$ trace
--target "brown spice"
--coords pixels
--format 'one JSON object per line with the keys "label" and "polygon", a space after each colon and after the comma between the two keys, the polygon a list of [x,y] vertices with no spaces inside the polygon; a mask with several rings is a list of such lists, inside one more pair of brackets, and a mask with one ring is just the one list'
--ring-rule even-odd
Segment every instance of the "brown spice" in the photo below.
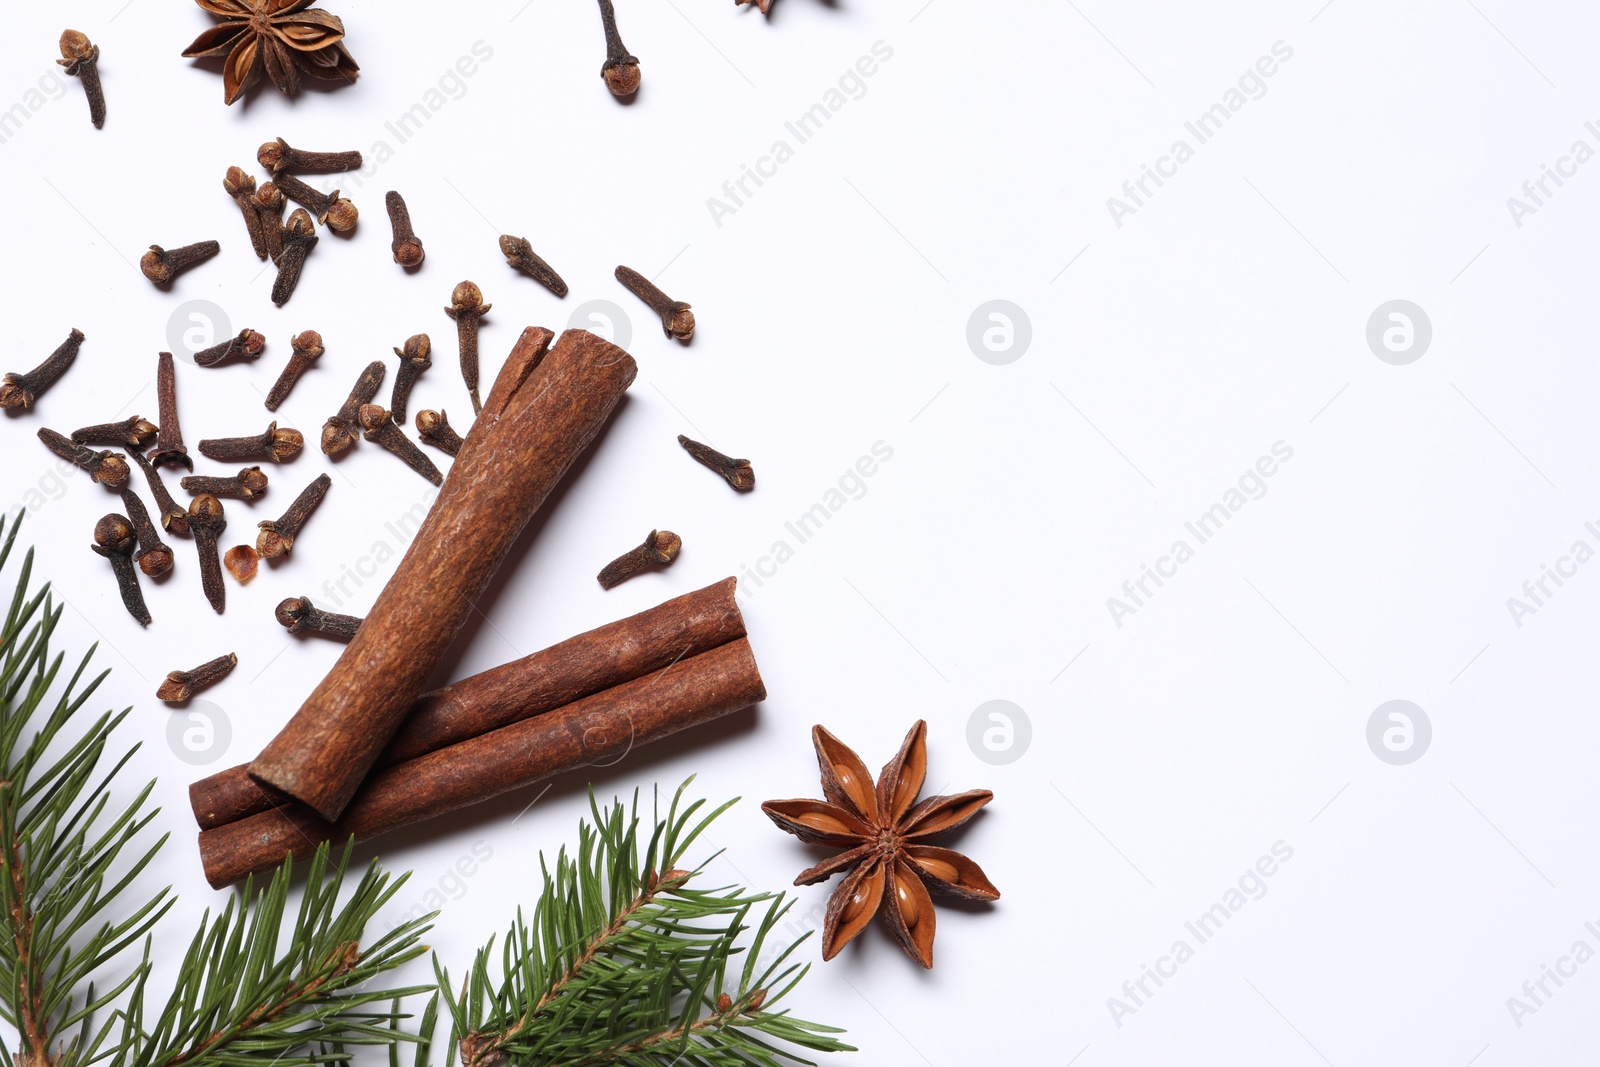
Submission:
{"label": "brown spice", "polygon": [[149,459],[156,468],[167,464],[173,466],[181,465],[192,471],[193,463],[183,443],[177,411],[175,366],[172,354],[166,351],[158,354],[157,387],[159,411],[159,425],[156,450]]}
{"label": "brown spice", "polygon": [[395,348],[394,353],[401,358],[391,396],[391,413],[396,424],[405,425],[409,398],[417,380],[423,372],[431,367],[431,340],[427,334],[418,334],[408,338],[403,349]]}
{"label": "brown spice", "polygon": [[167,286],[181,273],[217,254],[221,250],[218,242],[209,240],[168,250],[158,245],[151,245],[149,251],[142,256],[140,263],[141,272],[153,283],[159,287]]}
{"label": "brown spice", "polygon": [[444,309],[457,323],[461,372],[472,401],[475,415],[481,414],[482,406],[479,397],[479,355],[478,348],[479,324],[482,316],[491,310],[492,305],[483,303],[483,294],[477,285],[470,281],[463,281],[456,286],[452,294],[452,306]]}
{"label": "brown spice", "polygon": [[139,450],[130,450],[130,455],[135,464],[139,466],[145,476],[160,515],[162,528],[179,535],[188,534],[188,518],[186,510],[175,502],[166,488],[159,472]]}
{"label": "brown spice", "polygon": [[630,54],[622,42],[617,28],[615,13],[612,0],[599,0],[600,10],[607,49],[607,57],[602,67],[602,75],[610,91],[617,97],[627,97],[637,92],[641,82],[641,75],[638,58]]}
{"label": "brown spice", "polygon": [[74,362],[85,335],[75,328],[70,331],[68,339],[38,366],[24,374],[6,373],[0,385],[0,409],[30,409],[39,395],[56,382]]}
{"label": "brown spice", "polygon": [[[564,706],[668,667],[746,636],[745,624],[736,602],[736,579],[730,578],[566,640],[541,651],[422,695],[410,708],[404,724],[377,761],[377,768],[388,767]],[[190,787],[190,801],[200,829],[211,829],[288,802],[281,794],[266,792],[240,765],[198,781]],[[303,598],[294,598],[279,605],[277,619],[295,633],[293,623],[310,604]]]}
{"label": "brown spice", "polygon": [[422,242],[415,234],[407,205],[399,192],[391,190],[386,195],[386,208],[391,221],[393,236],[391,247],[394,261],[408,269],[415,269],[421,265],[426,255]]}
{"label": "brown spice", "polygon": [[352,389],[348,397],[337,413],[326,420],[321,432],[320,448],[325,454],[334,455],[348,449],[357,439],[360,432],[359,415],[361,407],[371,402],[382,383],[386,372],[385,364],[381,361],[374,361],[365,368]]}
{"label": "brown spice", "polygon": [[304,443],[303,435],[297,430],[290,428],[279,428],[277,422],[273,420],[262,434],[242,437],[202,440],[197,447],[203,456],[221,462],[229,462],[259,459],[282,463],[291,460],[301,453]]}
{"label": "brown spice", "polygon": [[74,431],[70,437],[73,442],[86,445],[112,445],[123,446],[136,450],[147,448],[154,440],[158,431],[157,426],[136,415],[119,422],[87,426]]}
{"label": "brown spice", "polygon": [[194,354],[194,362],[201,367],[212,367],[231,360],[255,360],[263,353],[265,345],[265,339],[263,335],[247,327],[236,336]]}
{"label": "brown spice", "polygon": [[443,475],[427,456],[392,420],[389,412],[378,405],[368,404],[360,408],[359,419],[366,440],[377,443],[399,458],[410,468],[437,486],[443,483]]}
{"label": "brown spice", "polygon": [[189,476],[181,479],[180,484],[184,490],[197,494],[209,494],[213,496],[236,497],[250,502],[264,494],[268,486],[268,477],[258,465],[240,469],[237,475],[223,477],[209,476]]}
{"label": "brown spice", "polygon": [[[329,823],[301,805],[277,808],[200,833],[199,844],[207,880],[218,888],[281,862],[286,854],[301,855],[326,840],[366,839],[477,803],[565,771],[612,764],[640,746],[745,708],[765,698],[765,690],[747,639],[741,638],[656,672],[539,715],[374,773],[336,823]],[[373,628],[371,616],[344,654],[349,656]]]}
{"label": "brown spice", "polygon": [[171,671],[158,689],[157,695],[160,700],[171,703],[186,703],[196,692],[215,684],[227,676],[237,664],[237,655],[229,653],[201,665],[189,671]]}
{"label": "brown spice", "polygon": [[268,254],[263,229],[263,222],[256,201],[257,188],[254,176],[237,166],[229,166],[223,180],[224,190],[237,205],[243,217],[252,248],[259,259],[266,259]]}
{"label": "brown spice", "polygon": [[269,411],[276,411],[289,394],[303,372],[326,352],[319,332],[308,330],[300,333],[291,339],[291,358],[267,395],[265,405]]}
{"label": "brown spice", "polygon": [[640,273],[626,266],[617,266],[615,276],[622,285],[642,300],[661,317],[664,330],[667,336],[687,342],[695,331],[695,318],[688,303],[673,300]]}
{"label": "brown spice", "polygon": [[262,556],[269,559],[280,557],[290,551],[304,524],[326,494],[331,484],[331,477],[325,473],[320,475],[304,489],[279,519],[261,521],[258,525],[261,532],[258,536],[257,549]]}
{"label": "brown spice", "polygon": [[226,526],[223,506],[216,496],[203,493],[191,502],[188,515],[190,529],[195,541],[200,564],[203,590],[211,606],[219,614],[224,611],[226,595],[218,557],[218,541]]}
{"label": "brown spice", "polygon": [[359,169],[362,165],[362,154],[356,150],[327,152],[309,151],[293,148],[280,136],[274,141],[265,142],[259,146],[257,155],[258,163],[276,176],[284,172],[297,173],[329,173]]}
{"label": "brown spice", "polygon": [[252,776],[304,802],[328,818],[337,818],[390,738],[501,563],[550,491],[596,436],[638,371],[633,359],[616,346],[586,331],[568,330],[552,348],[550,331],[531,327],[524,331],[498,376],[485,407],[430,512],[355,639],[291,721],[251,765]]}
{"label": "brown spice", "polygon": [[130,487],[125,487],[120,493],[139,544],[139,550],[135,558],[144,574],[153,578],[158,578],[171,571],[174,560],[171,548],[162,541],[143,503]]}
{"label": "brown spice", "polygon": [[132,557],[136,544],[133,526],[125,516],[113,513],[104,516],[95,526],[93,550],[111,563],[117,581],[122,602],[131,616],[142,625],[149,625],[151,618],[145,603]]}
{"label": "brown spice", "polygon": [[463,443],[462,437],[449,425],[445,411],[424,410],[417,413],[416,422],[419,438],[453,457],[457,456]]}
{"label": "brown spice", "polygon": [[231,548],[224,554],[223,563],[228,572],[241,584],[247,583],[257,574],[259,557],[255,549],[248,545],[238,545]]}
{"label": "brown spice", "polygon": [[680,434],[677,439],[680,445],[698,462],[722,476],[735,491],[746,492],[752,490],[756,482],[749,459],[734,459],[706,445]]}
{"label": "brown spice", "polygon": [[291,174],[281,173],[275,176],[275,183],[285,196],[303,206],[320,223],[336,231],[345,231],[354,227],[359,217],[358,209],[352,202],[341,197],[339,189],[327,194],[315,189]]}
{"label": "brown spice", "polygon": [[298,284],[306,259],[319,240],[312,220],[305,210],[297,208],[280,230],[282,249],[277,260],[278,272],[271,295],[274,304],[280,307],[289,300]]}
{"label": "brown spice", "polygon": [[651,567],[668,565],[676,559],[682,547],[682,539],[672,531],[652,530],[641,545],[626,552],[608,564],[599,572],[597,579],[604,589],[608,590]]}
{"label": "brown spice", "polygon": [[83,84],[90,111],[91,122],[98,129],[103,127],[106,114],[106,108],[102,86],[97,66],[100,50],[98,46],[92,44],[87,36],[80,31],[69,29],[62,33],[58,45],[62,58],[56,62],[63,67],[66,74],[78,77]]}
{"label": "brown spice", "polygon": [[567,297],[569,290],[568,285],[550,265],[535,253],[526,238],[503,234],[499,239],[499,246],[509,265],[537,281],[559,297]]}
{"label": "brown spice", "polygon": [[314,632],[346,641],[353,638],[363,620],[358,617],[321,611],[306,597],[294,597],[283,600],[275,610],[275,619],[292,634]]}
{"label": "brown spice", "polygon": [[276,183],[267,180],[257,188],[254,200],[254,207],[257,213],[267,257],[275,264],[281,256],[283,215],[286,205],[286,199]]}
{"label": "brown spice", "polygon": [[48,428],[41,428],[37,434],[42,443],[52,452],[61,458],[69,460],[89,474],[92,480],[118,492],[127,484],[131,472],[124,455],[107,451],[98,452],[73,442],[68,438]]}
{"label": "brown spice", "polygon": [[197,0],[202,8],[224,19],[200,34],[182,53],[187,58],[224,58],[224,104],[230,105],[268,74],[280,91],[291,96],[298,92],[302,74],[323,80],[353,83],[360,69],[342,42],[345,32],[339,18],[320,8],[307,7],[308,0],[224,0]]}

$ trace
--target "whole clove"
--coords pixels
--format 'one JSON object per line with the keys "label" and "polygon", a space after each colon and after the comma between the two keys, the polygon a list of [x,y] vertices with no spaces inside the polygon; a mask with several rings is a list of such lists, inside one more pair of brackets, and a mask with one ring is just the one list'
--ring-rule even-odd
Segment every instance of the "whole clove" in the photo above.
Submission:
{"label": "whole clove", "polygon": [[662,530],[652,530],[641,545],[626,552],[605,566],[597,575],[597,579],[604,589],[608,590],[651,567],[668,565],[676,559],[682,547],[682,539],[673,532]]}
{"label": "whole clove", "polygon": [[348,397],[337,413],[326,420],[321,433],[321,449],[325,454],[334,455],[348,449],[356,440],[360,432],[359,415],[361,407],[371,402],[380,387],[386,372],[385,364],[381,361],[374,361],[364,369]]}
{"label": "whole clove", "polygon": [[281,306],[288,301],[298,284],[306,259],[319,240],[312,220],[305,210],[297,208],[280,230],[282,246],[278,261],[278,272],[272,291],[271,297],[276,306]]}
{"label": "whole clove", "polygon": [[483,303],[483,295],[477,285],[470,281],[463,281],[456,286],[452,294],[452,306],[444,309],[457,323],[461,371],[472,401],[475,415],[481,413],[482,407],[479,395],[479,361],[478,346],[479,324],[482,316],[491,310],[492,305]]}
{"label": "whole clove", "polygon": [[70,332],[68,338],[59,346],[38,366],[26,373],[6,373],[0,385],[0,409],[30,409],[39,395],[60,379],[75,360],[86,335],[74,327]]}
{"label": "whole clove", "polygon": [[308,518],[320,503],[331,485],[331,477],[325,473],[320,475],[305,488],[280,518],[276,520],[265,520],[258,523],[260,531],[256,548],[261,556],[268,559],[277,558],[289,552]]}
{"label": "whole clove", "polygon": [[274,176],[275,184],[283,194],[309,211],[316,221],[336,231],[346,231],[354,227],[359,217],[358,209],[352,202],[341,197],[338,189],[328,194],[321,192],[289,173],[281,173]]}
{"label": "whole clove", "polygon": [[426,455],[392,420],[388,411],[375,404],[366,404],[360,408],[359,419],[366,440],[377,443],[402,460],[407,466],[437,486],[443,483],[443,475]]}
{"label": "whole clove", "polygon": [[282,601],[275,610],[275,619],[292,634],[307,632],[319,633],[346,641],[352,639],[363,620],[358,617],[328,612],[315,608],[308,597],[292,597]]}
{"label": "whole clove", "polygon": [[306,330],[291,339],[291,358],[267,395],[265,405],[269,411],[275,411],[287,397],[303,372],[325,353],[321,335],[317,331]]}
{"label": "whole clove", "polygon": [[427,333],[411,336],[405,343],[404,349],[395,348],[394,352],[401,360],[391,394],[391,412],[396,425],[405,425],[409,396],[419,376],[431,366],[431,341]]}
{"label": "whole clove", "polygon": [[677,439],[680,445],[698,462],[722,476],[735,491],[746,492],[754,488],[755,480],[749,459],[733,459],[708,446],[680,434]]}
{"label": "whole clove", "polygon": [[218,541],[226,526],[224,510],[220,500],[215,495],[201,494],[191,502],[188,513],[189,525],[196,544],[200,564],[203,590],[209,603],[218,614],[223,613],[225,606],[225,588],[222,581],[218,550]]}
{"label": "whole clove", "polygon": [[183,443],[177,411],[175,366],[172,353],[162,351],[158,356],[157,381],[159,420],[156,451],[149,459],[154,466],[181,465],[192,471],[193,463]]}
{"label": "whole clove", "polygon": [[139,544],[139,550],[135,558],[144,574],[152,578],[158,578],[170,572],[174,562],[171,548],[163,542],[143,503],[129,486],[121,490],[121,497]]}
{"label": "whole clove", "polygon": [[630,96],[637,92],[641,82],[641,75],[638,58],[628,52],[621,39],[617,27],[612,0],[599,0],[600,10],[607,49],[607,57],[602,67],[602,76],[613,95],[620,98]]}
{"label": "whole clove", "polygon": [[665,333],[670,337],[685,341],[692,337],[695,327],[695,319],[690,304],[680,301],[674,301],[648,279],[631,268],[619,265],[615,272],[616,279],[627,289],[642,300],[661,317]]}
{"label": "whole clove", "polygon": [[52,452],[61,458],[69,460],[89,474],[92,480],[114,491],[120,491],[127,483],[131,472],[124,455],[107,451],[95,451],[47,428],[42,428],[38,430],[38,438]]}
{"label": "whole clove", "polygon": [[220,244],[212,239],[168,250],[158,245],[151,245],[149,251],[142,256],[139,266],[142,272],[150,281],[158,286],[168,286],[177,275],[214,256],[220,251]]}
{"label": "whole clove", "polygon": [[111,563],[119,588],[122,601],[129,614],[142,625],[149,625],[151,619],[142,594],[133,560],[136,543],[133,526],[125,516],[111,512],[101,518],[95,526],[93,550]]}
{"label": "whole clove", "polygon": [[197,692],[215,684],[227,676],[237,664],[237,655],[230,653],[187,671],[171,671],[157,691],[158,699],[170,703],[185,703]]}
{"label": "whole clove", "polygon": [[256,200],[257,189],[255,177],[238,166],[229,166],[226,171],[223,182],[224,189],[240,210],[244,220],[252,248],[259,259],[266,259],[268,255],[263,228],[263,223]]}
{"label": "whole clove", "polygon": [[213,476],[189,476],[181,479],[180,484],[183,489],[203,497],[204,495],[234,497],[249,501],[253,501],[265,492],[268,486],[268,477],[258,465],[239,470],[237,475],[223,477]]}
{"label": "whole clove", "polygon": [[407,205],[399,192],[391,190],[386,195],[386,206],[393,232],[391,248],[395,262],[408,269],[418,268],[426,257],[422,242],[415,234]]}
{"label": "whole clove", "polygon": [[68,29],[63,32],[58,43],[62,58],[57,61],[66,74],[78,77],[84,86],[92,124],[98,129],[103,127],[106,111],[102,87],[97,65],[100,49],[91,43],[88,37],[80,31]]}
{"label": "whole clove", "polygon": [[464,439],[449,425],[445,411],[422,410],[417,413],[416,422],[419,438],[423,441],[454,457],[458,455]]}
{"label": "whole clove", "polygon": [[303,450],[304,440],[300,431],[290,428],[280,428],[274,420],[261,435],[202,440],[198,446],[199,452],[208,458],[222,462],[242,461],[256,459],[282,463],[294,459]]}
{"label": "whole clove", "polygon": [[160,515],[162,528],[179,535],[188,534],[188,515],[186,510],[175,502],[166,488],[158,470],[141,452],[135,449],[129,453],[134,462],[143,471]]}
{"label": "whole clove", "polygon": [[234,360],[256,360],[264,350],[265,340],[263,335],[247,327],[236,336],[194,354],[193,360],[197,365],[210,368],[224,362]]}
{"label": "whole clove", "polygon": [[259,145],[257,157],[259,164],[276,176],[282,173],[330,173],[359,169],[362,165],[362,155],[358,150],[327,152],[308,151],[291,147],[282,137]]}
{"label": "whole clove", "polygon": [[148,447],[154,440],[158,431],[158,426],[136,415],[119,422],[87,426],[74,431],[70,437],[73,442],[85,445],[119,445],[134,450],[141,450]]}
{"label": "whole clove", "polygon": [[223,564],[227,571],[241,584],[249,582],[258,572],[259,557],[256,549],[248,545],[238,545],[229,549],[223,556]]}
{"label": "whole clove", "polygon": [[257,188],[254,200],[254,205],[258,218],[268,259],[275,264],[281,255],[283,245],[281,232],[286,199],[276,183],[267,180]]}
{"label": "whole clove", "polygon": [[526,238],[503,234],[499,239],[499,245],[508,265],[534,279],[559,297],[567,297],[569,290],[567,283],[540,257],[534,251]]}

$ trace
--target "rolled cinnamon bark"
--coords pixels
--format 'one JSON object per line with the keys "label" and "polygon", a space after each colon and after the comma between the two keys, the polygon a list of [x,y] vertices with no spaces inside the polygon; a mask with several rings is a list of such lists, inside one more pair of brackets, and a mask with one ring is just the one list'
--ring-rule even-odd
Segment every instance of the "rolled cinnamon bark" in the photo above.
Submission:
{"label": "rolled cinnamon bark", "polygon": [[[648,610],[592,630],[535,653],[423,695],[414,704],[404,724],[377,761],[377,768],[387,767],[568,704],[745,636],[746,629],[735,599],[736,579],[731,577],[706,588],[680,596]],[[200,829],[212,829],[294,801],[253,781],[242,764],[193,783],[188,793]]]}
{"label": "rolled cinnamon bark", "polygon": [[535,511],[600,429],[637,373],[634,361],[625,351],[586,331],[568,329],[551,348],[551,331],[529,326],[518,340],[413,543],[340,659],[291,720],[248,767],[252,778],[304,803],[326,819],[337,819],[404,719],[439,660]]}
{"label": "rolled cinnamon bark", "polygon": [[324,820],[300,805],[274,809],[198,834],[206,878],[217,889],[280,864],[286,853],[302,856],[324,841],[363,840],[483,801],[564,771],[616,763],[633,748],[764,700],[765,690],[747,638],[741,638],[652,673],[554,710],[374,773],[335,824]]}

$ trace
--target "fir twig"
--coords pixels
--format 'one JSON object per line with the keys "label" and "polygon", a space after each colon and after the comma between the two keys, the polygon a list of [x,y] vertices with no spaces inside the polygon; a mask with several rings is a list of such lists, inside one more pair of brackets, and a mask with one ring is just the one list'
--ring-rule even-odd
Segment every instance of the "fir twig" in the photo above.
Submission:
{"label": "fir twig", "polygon": [[[786,962],[803,935],[758,974],[756,968],[766,938],[789,908],[781,894],[753,893],[737,887],[692,890],[687,884],[705,869],[681,869],[684,855],[709,824],[734,802],[700,815],[705,801],[683,804],[686,781],[647,840],[642,840],[637,794],[631,808],[619,801],[603,811],[590,793],[594,827],[580,822],[577,857],[559,852],[553,873],[543,866],[544,885],[530,925],[519,912],[495,961],[494,940],[479,950],[458,995],[447,971],[435,957],[438,991],[452,1020],[450,1065],[459,1051],[463,1067],[596,1067],[607,1064],[781,1065],[807,1062],[790,1050],[847,1051],[852,1049],[829,1035],[842,1032],[770,1009],[800,981],[808,968]],[[752,909],[765,905],[749,947],[737,945]],[[741,952],[746,958],[730,983],[729,966]]]}

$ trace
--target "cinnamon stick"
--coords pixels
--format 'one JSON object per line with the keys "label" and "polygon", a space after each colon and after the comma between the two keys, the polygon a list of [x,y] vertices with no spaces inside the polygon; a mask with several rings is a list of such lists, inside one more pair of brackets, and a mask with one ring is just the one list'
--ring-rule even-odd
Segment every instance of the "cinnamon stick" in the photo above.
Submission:
{"label": "cinnamon stick", "polygon": [[[535,653],[423,695],[413,705],[404,725],[381,755],[376,767],[387,767],[560,707],[745,636],[745,627],[735,599],[736,579],[730,578],[631,616],[592,630]],[[242,764],[193,783],[188,793],[199,828],[208,830],[292,802],[289,797],[254,782]]]}
{"label": "cinnamon stick", "polygon": [[747,637],[739,639],[563,707],[374,773],[337,822],[329,823],[301,805],[273,809],[199,834],[199,845],[206,878],[217,889],[278,865],[286,853],[302,856],[324,841],[363,840],[465,807],[551,776],[587,766],[610,766],[636,747],[754,704],[766,695]]}
{"label": "cinnamon stick", "polygon": [[567,470],[592,441],[637,373],[634,360],[624,351],[588,331],[568,330],[551,347],[551,331],[529,326],[516,343],[418,535],[340,659],[291,720],[248,767],[253,778],[303,802],[325,818],[337,819],[401,724],[428,677],[530,519]]}

